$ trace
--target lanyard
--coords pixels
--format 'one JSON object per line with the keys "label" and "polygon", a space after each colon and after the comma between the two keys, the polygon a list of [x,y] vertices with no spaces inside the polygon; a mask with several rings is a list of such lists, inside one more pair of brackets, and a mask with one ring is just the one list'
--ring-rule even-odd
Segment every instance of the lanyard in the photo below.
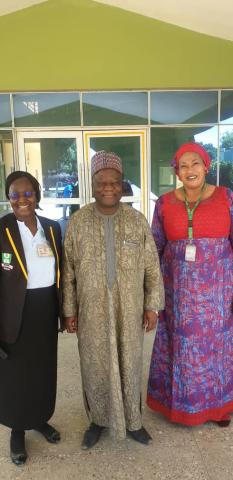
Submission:
{"label": "lanyard", "polygon": [[186,209],[188,216],[188,236],[189,240],[192,240],[193,238],[193,216],[196,209],[200,203],[202,195],[206,187],[206,186],[205,182],[202,187],[200,195],[194,205],[192,209],[190,208],[189,203],[187,200],[184,188],[183,189],[184,196]]}
{"label": "lanyard", "polygon": [[6,228],[6,232],[10,243],[12,247],[17,259],[22,271],[24,276],[27,281],[28,279],[28,275],[25,269],[22,261],[19,254],[12,237],[8,228]]}

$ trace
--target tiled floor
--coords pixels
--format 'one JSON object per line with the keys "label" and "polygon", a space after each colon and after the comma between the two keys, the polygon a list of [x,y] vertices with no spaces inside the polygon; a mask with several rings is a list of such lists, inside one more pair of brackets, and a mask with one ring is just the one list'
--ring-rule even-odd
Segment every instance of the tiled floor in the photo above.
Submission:
{"label": "tiled floor", "polygon": [[[46,443],[38,433],[32,431],[27,433],[26,439],[29,458],[25,466],[17,467],[12,464],[9,458],[9,432],[7,428],[0,426],[0,480],[7,480],[58,480],[62,479],[69,480],[73,479],[82,480],[138,480],[142,479],[155,480],[233,480],[233,427],[222,429],[210,423],[200,427],[188,428],[168,423],[165,419],[154,413],[144,406],[143,413],[143,423],[152,435],[154,440],[153,444],[147,447],[141,446],[130,439],[120,442],[113,442],[105,431],[100,441],[94,449],[87,452],[81,450],[80,446],[83,432],[88,424],[83,406],[78,359],[77,342],[75,336],[64,334],[60,336],[57,408],[51,423],[61,431],[62,439],[59,445],[53,445]],[[143,388],[145,393],[150,354],[154,335],[150,334],[146,337],[144,353],[144,383]]]}

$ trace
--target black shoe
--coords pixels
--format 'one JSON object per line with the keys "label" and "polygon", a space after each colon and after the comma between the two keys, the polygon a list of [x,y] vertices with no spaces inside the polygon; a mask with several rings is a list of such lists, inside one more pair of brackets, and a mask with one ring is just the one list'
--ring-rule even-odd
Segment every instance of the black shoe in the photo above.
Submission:
{"label": "black shoe", "polygon": [[84,434],[84,435],[81,447],[85,450],[93,447],[98,441],[101,435],[102,431],[104,427],[97,425],[96,424],[92,422],[89,427]]}
{"label": "black shoe", "polygon": [[224,420],[216,421],[216,422],[219,427],[224,427],[222,428],[227,427],[230,425],[231,421],[231,419],[226,419]]}
{"label": "black shoe", "polygon": [[147,445],[151,443],[152,442],[152,438],[142,425],[142,427],[138,430],[131,431],[127,430],[128,434],[136,441],[145,445]]}
{"label": "black shoe", "polygon": [[61,437],[60,438],[60,433],[53,427],[47,423],[46,423],[41,426],[34,429],[41,433],[49,443],[54,443],[54,444],[59,442]]}
{"label": "black shoe", "polygon": [[13,463],[18,466],[23,465],[26,461],[27,457],[27,453],[25,447],[25,433],[22,429],[22,431],[11,430],[10,447],[10,456]]}

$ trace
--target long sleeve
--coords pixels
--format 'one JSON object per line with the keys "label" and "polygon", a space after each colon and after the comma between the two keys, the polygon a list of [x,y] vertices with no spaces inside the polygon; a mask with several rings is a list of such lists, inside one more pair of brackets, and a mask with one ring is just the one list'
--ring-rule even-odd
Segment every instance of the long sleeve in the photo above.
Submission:
{"label": "long sleeve", "polygon": [[144,290],[144,309],[158,311],[164,309],[164,289],[159,260],[158,254],[149,225],[145,219],[145,241],[144,245],[145,265]]}
{"label": "long sleeve", "polygon": [[157,201],[155,206],[152,223],[152,232],[159,256],[161,258],[164,249],[167,242],[167,241],[163,226],[162,213],[162,197],[160,197]]}
{"label": "long sleeve", "polygon": [[227,189],[228,199],[229,197],[230,214],[231,223],[230,226],[230,239],[232,247],[233,249],[233,192],[229,189]]}
{"label": "long sleeve", "polygon": [[62,276],[63,305],[63,313],[64,317],[76,316],[78,312],[77,300],[76,287],[75,266],[74,261],[74,251],[72,226],[73,224],[72,219],[67,228],[65,236],[64,244]]}

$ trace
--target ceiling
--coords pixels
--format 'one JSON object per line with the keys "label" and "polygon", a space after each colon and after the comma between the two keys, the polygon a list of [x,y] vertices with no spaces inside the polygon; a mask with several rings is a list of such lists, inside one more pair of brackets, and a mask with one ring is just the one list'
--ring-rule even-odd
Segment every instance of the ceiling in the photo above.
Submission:
{"label": "ceiling", "polygon": [[45,2],[46,0],[0,0],[0,15],[3,15],[8,14],[21,9],[26,8],[33,5]]}
{"label": "ceiling", "polygon": [[233,41],[233,0],[95,0],[101,3],[119,7],[128,10],[169,23],[192,30],[214,36]]}
{"label": "ceiling", "polygon": [[[140,0],[95,0],[101,3],[117,7],[170,23],[182,27],[195,31],[233,41],[233,0]],[[48,0],[0,0],[0,16],[36,4],[44,2]],[[76,0],[78,5],[79,0]]]}

